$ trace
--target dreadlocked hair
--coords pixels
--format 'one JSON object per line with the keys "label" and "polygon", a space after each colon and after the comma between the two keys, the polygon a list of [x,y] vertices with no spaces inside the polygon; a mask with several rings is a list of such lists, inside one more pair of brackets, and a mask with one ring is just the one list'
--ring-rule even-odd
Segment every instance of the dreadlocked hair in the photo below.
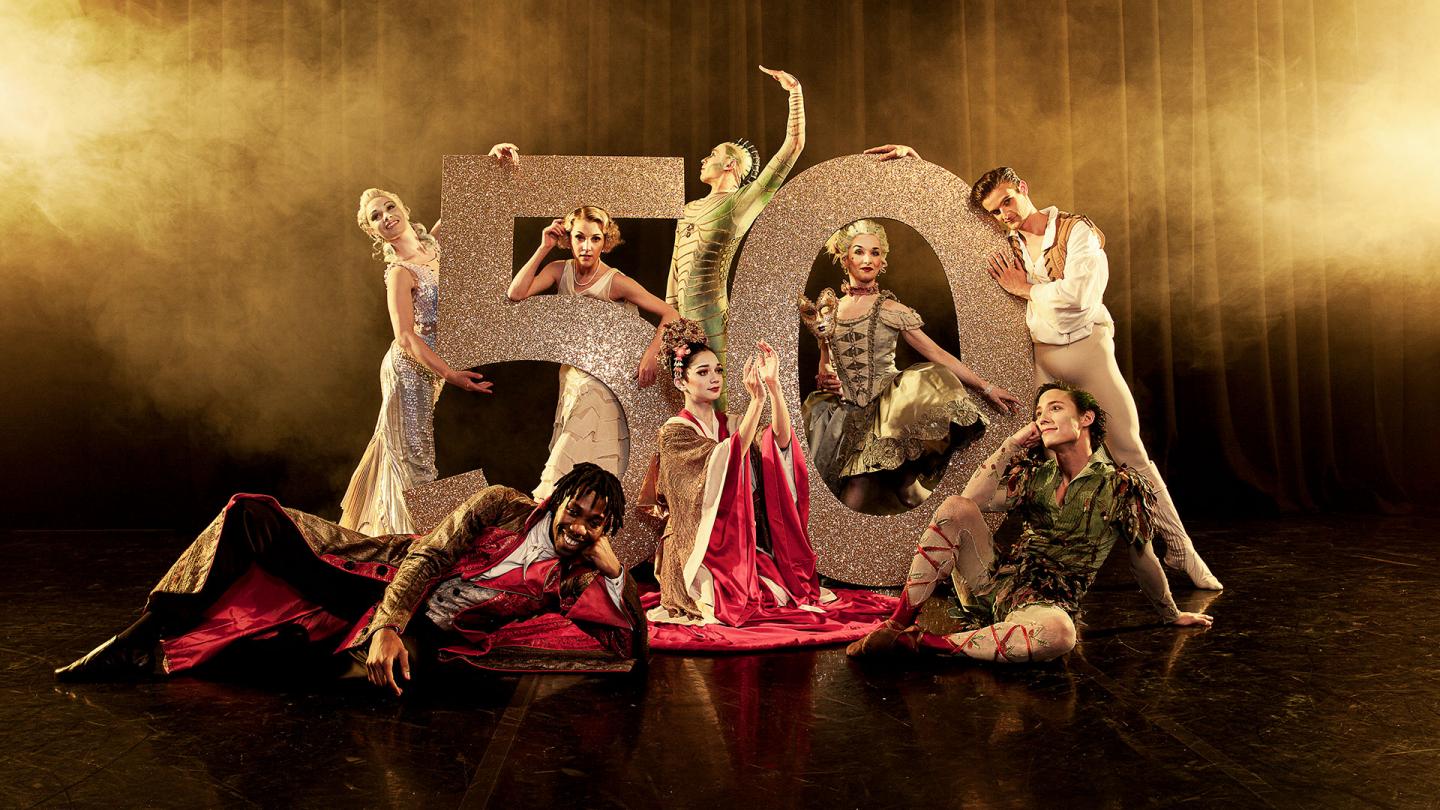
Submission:
{"label": "dreadlocked hair", "polygon": [[564,502],[571,498],[591,493],[605,500],[605,532],[613,536],[622,529],[625,506],[625,496],[619,479],[612,473],[591,462],[581,462],[558,480],[547,504],[547,511],[553,516]]}

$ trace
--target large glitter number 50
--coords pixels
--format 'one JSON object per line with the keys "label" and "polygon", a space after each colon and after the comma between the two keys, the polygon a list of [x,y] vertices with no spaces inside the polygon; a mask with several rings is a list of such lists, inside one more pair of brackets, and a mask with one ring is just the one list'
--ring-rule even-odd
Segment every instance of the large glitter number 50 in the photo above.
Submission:
{"label": "large glitter number 50", "polygon": [[[504,297],[512,273],[513,223],[516,217],[548,217],[582,204],[600,204],[618,218],[677,218],[683,207],[684,176],[682,158],[576,157],[526,157],[518,170],[479,156],[446,156],[441,198],[447,233],[440,316],[440,353],[456,368],[510,360],[542,360],[579,366],[608,384],[624,407],[630,426],[630,462],[622,481],[627,494],[638,493],[662,423],[674,407],[663,385],[639,390],[631,379],[635,348],[649,341],[650,327],[619,308],[589,299],[545,296],[514,305]],[[740,257],[732,287],[729,327],[731,352],[742,352],[762,337],[775,345],[785,369],[797,369],[799,322],[793,303],[827,237],[843,224],[864,216],[906,222],[930,242],[944,267],[956,306],[960,340],[968,359],[995,382],[1016,392],[1029,389],[1034,369],[1021,306],[996,287],[981,270],[986,254],[1004,244],[995,232],[965,207],[968,185],[943,168],[916,159],[883,163],[859,155],[818,164],[786,183],[755,224]],[[890,585],[902,582],[917,539],[936,501],[902,515],[880,517],[856,513],[838,502],[810,463],[811,537],[822,573],[853,584]],[[485,482],[479,470],[406,493],[418,525],[430,525]],[[957,492],[968,472],[1025,418],[995,416],[985,438],[954,457],[934,499]],[[653,527],[631,507],[615,551],[628,566],[649,558],[655,546]],[[799,414],[798,373],[789,373],[782,384],[793,414]],[[743,398],[738,381],[728,389]]]}

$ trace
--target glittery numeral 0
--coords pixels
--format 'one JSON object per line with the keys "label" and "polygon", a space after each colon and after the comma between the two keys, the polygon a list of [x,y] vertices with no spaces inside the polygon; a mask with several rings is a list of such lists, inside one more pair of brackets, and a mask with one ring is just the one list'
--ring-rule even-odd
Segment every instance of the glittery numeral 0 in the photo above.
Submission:
{"label": "glittery numeral 0", "polygon": [[[800,374],[813,374],[815,369],[797,369],[800,326],[794,295],[804,290],[814,262],[829,236],[842,225],[864,217],[893,219],[913,227],[933,248],[945,271],[957,315],[958,333],[965,360],[989,380],[1022,396],[1033,388],[1033,356],[1022,302],[1004,293],[984,271],[987,255],[1006,244],[993,227],[967,207],[969,187],[963,180],[938,165],[915,159],[880,162],[869,156],[854,155],[833,159],[806,170],[783,185],[752,228],[738,262],[730,294],[729,345],[733,354],[763,338],[775,346],[784,369],[797,371],[783,376],[782,385],[803,442],[798,381]],[[917,541],[943,497],[959,493],[973,469],[1025,420],[1025,416],[1003,416],[981,404],[991,423],[984,437],[953,457],[941,483],[926,503],[899,516],[874,516],[856,512],[843,505],[823,482],[811,459],[809,463],[810,514],[809,529],[820,572],[847,583],[893,586],[904,581]],[[896,256],[891,266],[904,273],[906,257]]]}

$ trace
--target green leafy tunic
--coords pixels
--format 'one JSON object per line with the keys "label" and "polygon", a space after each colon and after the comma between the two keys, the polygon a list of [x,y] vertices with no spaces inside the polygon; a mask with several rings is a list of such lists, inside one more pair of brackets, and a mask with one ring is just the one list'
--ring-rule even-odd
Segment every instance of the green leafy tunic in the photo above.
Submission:
{"label": "green leafy tunic", "polygon": [[[1019,539],[1007,548],[998,548],[992,572],[993,586],[982,597],[981,611],[967,610],[967,622],[979,626],[1002,620],[1008,613],[1031,604],[1049,604],[1078,616],[1081,600],[1116,543],[1142,551],[1155,534],[1150,512],[1156,500],[1147,480],[1137,472],[1115,465],[1102,447],[1072,481],[1059,503],[1056,496],[1064,477],[1055,459],[1040,460],[1027,456],[1011,463],[999,482],[1005,489],[1005,509],[1023,522]],[[1165,620],[1172,620],[1178,613],[1164,580],[1154,583],[1142,578],[1140,585]]]}

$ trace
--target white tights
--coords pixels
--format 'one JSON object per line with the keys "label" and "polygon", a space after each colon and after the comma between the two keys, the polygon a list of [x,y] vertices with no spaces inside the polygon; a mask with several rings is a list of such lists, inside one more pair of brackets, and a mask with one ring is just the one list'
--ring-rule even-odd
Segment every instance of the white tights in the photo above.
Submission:
{"label": "white tights", "polygon": [[1117,365],[1114,351],[1113,324],[1096,325],[1092,335],[1068,345],[1034,344],[1035,368],[1037,385],[1055,381],[1064,381],[1092,394],[1107,414],[1105,444],[1113,460],[1143,474],[1151,484],[1157,499],[1153,515],[1158,534],[1164,539],[1166,548],[1165,563],[1171,567],[1186,572],[1197,587],[1218,589],[1220,585],[1199,555],[1183,525],[1165,483],[1147,453],[1140,437],[1137,410],[1132,394]]}

